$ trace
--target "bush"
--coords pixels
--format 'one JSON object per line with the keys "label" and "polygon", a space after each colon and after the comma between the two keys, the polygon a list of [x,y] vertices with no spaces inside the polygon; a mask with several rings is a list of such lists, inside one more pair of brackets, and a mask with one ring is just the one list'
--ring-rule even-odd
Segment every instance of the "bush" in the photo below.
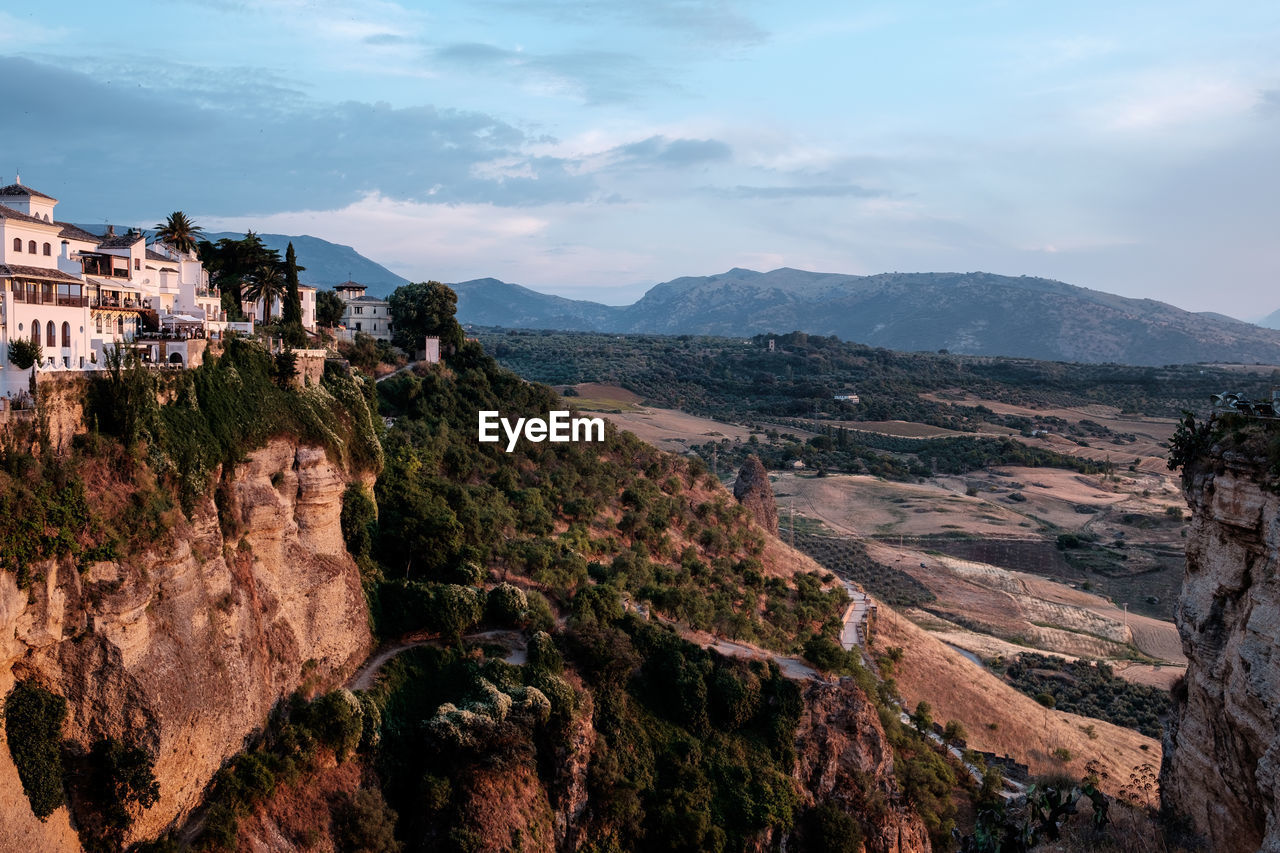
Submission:
{"label": "bush", "polygon": [[518,627],[523,625],[528,616],[528,602],[524,591],[509,583],[503,582],[489,591],[486,603],[486,616],[491,622],[508,627]]}
{"label": "bush", "polygon": [[63,773],[61,754],[61,729],[67,713],[65,699],[45,689],[30,679],[17,683],[6,698],[5,707],[6,736],[11,756],[34,814],[43,821],[64,802]]}
{"label": "bush", "polygon": [[308,727],[319,741],[332,749],[340,761],[357,747],[361,741],[364,728],[362,703],[350,690],[338,689],[322,696],[312,703],[307,714]]}
{"label": "bush", "polygon": [[43,360],[42,348],[39,342],[24,338],[11,339],[8,350],[8,359],[14,366],[24,370]]}
{"label": "bush", "polygon": [[360,789],[336,806],[332,812],[334,841],[338,850],[354,853],[398,853],[402,848],[394,834],[397,815],[386,803],[378,789]]}
{"label": "bush", "polygon": [[809,810],[805,817],[805,849],[827,853],[857,853],[862,850],[863,836],[861,828],[853,818],[829,801]]}

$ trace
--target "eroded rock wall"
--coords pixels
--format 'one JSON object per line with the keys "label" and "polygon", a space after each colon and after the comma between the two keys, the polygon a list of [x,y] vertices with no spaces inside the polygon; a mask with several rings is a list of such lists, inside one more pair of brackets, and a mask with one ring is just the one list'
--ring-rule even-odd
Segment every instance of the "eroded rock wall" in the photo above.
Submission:
{"label": "eroded rock wall", "polygon": [[1259,850],[1280,853],[1280,582],[1277,578],[1280,554],[1280,483],[1268,471],[1266,460],[1216,451],[1196,469],[1185,490],[1194,515],[1189,529],[1184,583],[1176,618],[1189,664],[1184,684],[1174,689],[1174,712],[1167,728],[1161,782],[1164,807],[1189,820],[1208,841],[1210,850],[1228,853]]}
{"label": "eroded rock wall", "polygon": [[[366,656],[371,640],[358,570],[343,546],[340,524],[342,496],[350,477],[320,449],[278,438],[237,466],[222,493],[222,519],[213,500],[207,498],[147,553],[118,563],[98,562],[81,575],[73,565],[48,563],[33,590],[19,591],[11,574],[0,574],[0,697],[19,679],[33,677],[68,699],[68,721],[63,734],[84,747],[102,735],[138,739],[154,750],[161,798],[137,823],[137,837],[151,837],[191,810],[222,761],[239,750],[281,697],[304,685],[323,687],[341,681]],[[32,814],[5,745],[0,751],[0,849],[78,850],[64,806],[42,824]]]}

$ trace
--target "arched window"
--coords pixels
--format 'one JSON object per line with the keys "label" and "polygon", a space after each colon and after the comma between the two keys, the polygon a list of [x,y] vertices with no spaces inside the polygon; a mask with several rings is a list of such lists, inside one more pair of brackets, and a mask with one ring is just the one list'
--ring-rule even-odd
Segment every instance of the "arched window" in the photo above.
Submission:
{"label": "arched window", "polygon": [[43,243],[43,256],[51,256],[51,244],[47,242]]}
{"label": "arched window", "polygon": [[119,316],[117,322],[117,333],[123,336],[125,331],[125,325],[124,316]]}
{"label": "arched window", "polygon": [[72,345],[71,340],[71,328],[68,322],[63,322],[62,327],[62,346],[69,349]]}
{"label": "arched window", "polygon": [[28,252],[32,254],[37,254],[37,246],[36,241],[32,240],[28,242]]}
{"label": "arched window", "polygon": [[100,314],[95,317],[96,327],[96,333],[101,334],[103,330],[102,316]]}
{"label": "arched window", "polygon": [[21,238],[15,237],[13,240],[13,251],[20,253],[22,250],[22,243]]}
{"label": "arched window", "polygon": [[41,325],[37,318],[32,322],[31,329],[31,339],[34,344],[39,345],[40,341]]}
{"label": "arched window", "polygon": [[51,348],[57,345],[56,327],[53,321],[48,321],[46,325],[46,346]]}

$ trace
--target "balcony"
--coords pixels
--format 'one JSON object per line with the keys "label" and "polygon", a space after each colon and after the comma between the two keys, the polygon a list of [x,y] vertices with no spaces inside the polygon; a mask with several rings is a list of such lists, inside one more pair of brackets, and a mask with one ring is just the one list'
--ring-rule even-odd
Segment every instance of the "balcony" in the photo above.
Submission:
{"label": "balcony", "polygon": [[92,300],[91,304],[91,308],[124,309],[142,310],[145,306],[140,298],[100,296]]}

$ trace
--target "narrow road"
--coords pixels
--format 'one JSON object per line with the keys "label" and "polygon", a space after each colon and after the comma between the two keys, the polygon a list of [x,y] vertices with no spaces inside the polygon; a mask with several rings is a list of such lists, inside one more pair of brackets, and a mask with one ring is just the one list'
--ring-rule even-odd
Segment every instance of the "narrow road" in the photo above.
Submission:
{"label": "narrow road", "polygon": [[[350,690],[370,690],[375,684],[378,676],[387,663],[407,650],[428,645],[441,647],[448,646],[447,642],[436,635],[417,634],[404,638],[393,644],[379,649],[354,673],[345,685]],[[527,645],[521,633],[513,630],[491,630],[464,635],[463,639],[472,642],[490,642],[507,647],[509,653],[501,659],[514,665],[523,665],[527,660]]]}

